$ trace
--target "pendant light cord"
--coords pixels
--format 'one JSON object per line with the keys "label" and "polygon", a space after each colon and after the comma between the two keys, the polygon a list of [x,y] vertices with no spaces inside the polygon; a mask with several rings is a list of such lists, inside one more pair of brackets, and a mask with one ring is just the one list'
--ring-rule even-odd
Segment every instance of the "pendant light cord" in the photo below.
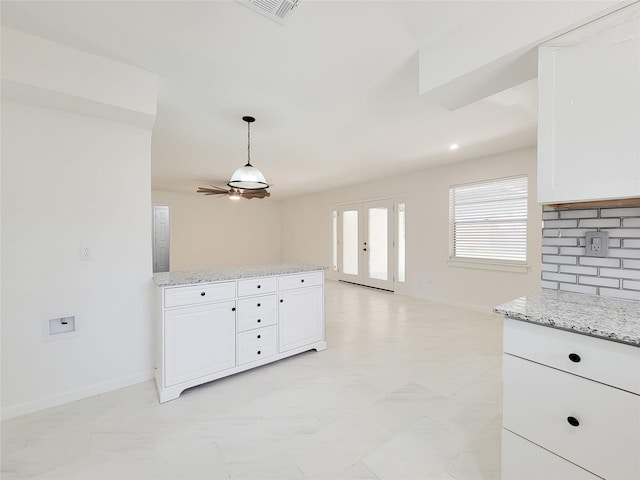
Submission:
{"label": "pendant light cord", "polygon": [[248,161],[246,166],[251,166],[250,161],[250,122],[247,122],[248,128]]}

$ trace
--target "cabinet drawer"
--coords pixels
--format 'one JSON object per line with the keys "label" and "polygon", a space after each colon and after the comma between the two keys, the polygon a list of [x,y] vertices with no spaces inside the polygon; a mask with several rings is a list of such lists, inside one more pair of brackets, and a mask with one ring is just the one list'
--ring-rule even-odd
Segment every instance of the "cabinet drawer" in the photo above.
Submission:
{"label": "cabinet drawer", "polygon": [[279,290],[288,290],[303,287],[319,285],[323,285],[323,271],[312,271],[298,274],[281,276],[278,279],[278,286]]}
{"label": "cabinet drawer", "polygon": [[270,326],[238,334],[238,361],[240,365],[263,359],[263,358],[275,355],[277,351],[276,340],[277,342],[276,326]]}
{"label": "cabinet drawer", "polygon": [[276,277],[263,277],[259,278],[254,278],[238,280],[238,296],[258,295],[262,294],[273,293],[276,291],[277,285]]}
{"label": "cabinet drawer", "polygon": [[237,317],[237,324],[239,332],[276,324],[277,318],[276,295],[267,295],[265,296],[260,296],[245,298],[238,300]]}
{"label": "cabinet drawer", "polygon": [[521,357],[571,373],[635,393],[640,395],[640,348],[539,325],[506,318],[503,333],[505,353]]}
{"label": "cabinet drawer", "polygon": [[165,288],[164,299],[164,304],[165,308],[169,308],[179,306],[194,305],[218,301],[234,299],[236,294],[236,289],[235,282],[222,282],[220,283],[208,283],[194,286]]}
{"label": "cabinet drawer", "polygon": [[502,459],[501,480],[600,480],[600,478],[564,459],[503,428],[502,433]]}
{"label": "cabinet drawer", "polygon": [[[603,478],[618,479],[640,478],[640,396],[506,354],[503,360],[504,375],[503,400],[503,426],[516,433]],[[579,422],[576,427],[570,424],[569,417]]]}

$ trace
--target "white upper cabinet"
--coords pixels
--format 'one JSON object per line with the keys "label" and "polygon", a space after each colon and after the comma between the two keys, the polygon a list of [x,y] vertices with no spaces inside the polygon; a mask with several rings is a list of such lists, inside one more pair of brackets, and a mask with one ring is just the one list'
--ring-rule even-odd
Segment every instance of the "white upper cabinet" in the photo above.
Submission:
{"label": "white upper cabinet", "polygon": [[635,3],[539,46],[538,71],[539,120],[538,127],[538,202],[545,204],[640,197],[640,4]]}

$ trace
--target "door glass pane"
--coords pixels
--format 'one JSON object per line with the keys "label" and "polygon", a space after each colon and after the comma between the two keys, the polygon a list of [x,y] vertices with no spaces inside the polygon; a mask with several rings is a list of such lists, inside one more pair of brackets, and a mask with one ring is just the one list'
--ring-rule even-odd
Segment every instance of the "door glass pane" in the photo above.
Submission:
{"label": "door glass pane", "polygon": [[338,228],[337,219],[338,215],[337,211],[332,211],[332,270],[336,271],[338,267],[337,268],[338,258],[338,231],[337,226]]}
{"label": "door glass pane", "polygon": [[368,236],[369,270],[369,277],[373,279],[382,280],[388,280],[388,209],[385,207],[368,208]]}
{"label": "door glass pane", "polygon": [[358,211],[343,211],[343,256],[342,260],[343,266],[343,273],[353,275],[358,275]]}
{"label": "door glass pane", "polygon": [[398,240],[397,244],[398,252],[398,282],[405,282],[405,247],[405,203],[399,203],[398,206]]}

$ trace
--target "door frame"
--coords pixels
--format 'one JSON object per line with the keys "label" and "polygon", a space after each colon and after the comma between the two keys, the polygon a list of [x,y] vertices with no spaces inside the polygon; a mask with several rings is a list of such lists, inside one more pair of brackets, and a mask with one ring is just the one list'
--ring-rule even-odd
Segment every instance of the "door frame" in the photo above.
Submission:
{"label": "door frame", "polygon": [[[336,204],[332,205],[330,213],[331,223],[331,254],[333,275],[337,280],[385,290],[393,292],[396,288],[396,260],[397,256],[396,227],[397,203],[395,198],[389,197],[370,199],[361,201]],[[377,206],[383,206],[388,208],[389,214],[387,222],[387,266],[388,280],[379,280],[370,277],[368,258],[368,253],[370,244],[368,237],[368,210]],[[342,270],[343,264],[343,250],[342,245],[343,223],[342,219],[344,211],[358,211],[358,275],[345,274]],[[333,224],[334,212],[337,212],[337,239],[333,238]],[[337,265],[333,265],[334,251],[334,240],[337,240]],[[365,245],[365,240],[369,245]]]}

